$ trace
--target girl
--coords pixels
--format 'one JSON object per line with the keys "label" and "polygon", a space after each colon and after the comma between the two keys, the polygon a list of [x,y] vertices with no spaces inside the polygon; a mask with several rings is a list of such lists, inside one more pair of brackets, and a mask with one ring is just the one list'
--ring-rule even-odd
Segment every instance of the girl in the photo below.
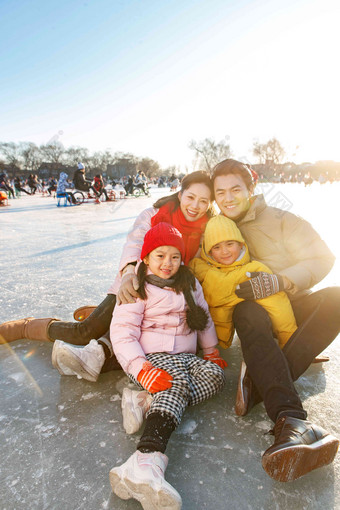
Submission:
{"label": "girl", "polygon": [[[173,225],[181,232],[185,246],[185,263],[195,256],[198,251],[202,235],[207,222],[213,214],[211,205],[213,194],[210,176],[206,172],[196,171],[184,177],[181,184],[181,190],[174,194],[159,199],[154,206],[143,211],[137,218],[123,248],[117,278],[109,290],[107,296],[98,307],[83,307],[77,310],[73,316],[82,322],[65,322],[52,318],[36,319],[32,317],[23,319],[9,321],[0,325],[0,334],[9,342],[24,338],[35,340],[55,341],[57,339],[78,345],[86,345],[84,349],[76,348],[59,341],[54,347],[52,361],[53,365],[64,375],[79,375],[94,382],[98,377],[101,370],[110,370],[118,367],[111,353],[112,348],[109,340],[102,336],[108,332],[113,310],[117,299],[124,303],[134,301],[138,296],[136,289],[138,284],[135,268],[137,262],[140,258],[141,249],[146,232],[158,223],[164,221]],[[60,348],[64,354],[64,363],[73,366],[72,370],[63,370],[57,360]],[[95,341],[89,343],[93,339],[99,339],[98,345]],[[106,356],[106,363],[102,368]]]}
{"label": "girl", "polygon": [[[181,496],[163,477],[169,459],[164,453],[171,434],[179,424],[186,406],[200,403],[220,391],[225,383],[223,369],[226,365],[216,348],[217,337],[200,285],[188,268],[180,264],[185,255],[185,246],[180,232],[168,223],[160,222],[146,233],[141,254],[142,261],[138,264],[136,273],[138,278],[140,298],[134,303],[115,307],[110,328],[113,349],[119,362],[131,380],[141,389],[152,395],[151,403],[147,412],[145,429],[137,446],[137,451],[122,465],[111,470],[110,479],[113,491],[123,499],[134,498],[141,502],[144,509],[165,507],[169,510],[181,508]],[[134,402],[138,399],[128,399],[122,399],[124,427],[135,418]],[[204,359],[196,357],[197,339],[203,350]],[[136,431],[142,420],[137,421]],[[148,406],[144,404],[143,415]]]}

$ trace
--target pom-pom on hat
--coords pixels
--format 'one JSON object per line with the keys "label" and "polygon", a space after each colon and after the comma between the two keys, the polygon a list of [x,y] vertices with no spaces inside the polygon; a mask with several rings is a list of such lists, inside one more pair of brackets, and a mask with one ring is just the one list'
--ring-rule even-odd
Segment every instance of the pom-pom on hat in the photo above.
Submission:
{"label": "pom-pom on hat", "polygon": [[79,162],[78,165],[78,169],[81,169],[79,170],[84,169],[85,169],[85,165],[84,167],[83,163]]}
{"label": "pom-pom on hat", "polygon": [[161,246],[172,246],[176,248],[180,251],[182,259],[183,260],[185,253],[185,248],[181,233],[177,229],[171,225],[164,222],[160,222],[149,230],[145,235],[141,255],[142,260],[152,251],[157,248]]}
{"label": "pom-pom on hat", "polygon": [[241,243],[245,244],[245,242],[240,231],[236,225],[234,221],[222,215],[218,215],[210,219],[207,224],[204,234],[204,248],[206,253],[208,254],[214,245],[224,241],[237,241]]}

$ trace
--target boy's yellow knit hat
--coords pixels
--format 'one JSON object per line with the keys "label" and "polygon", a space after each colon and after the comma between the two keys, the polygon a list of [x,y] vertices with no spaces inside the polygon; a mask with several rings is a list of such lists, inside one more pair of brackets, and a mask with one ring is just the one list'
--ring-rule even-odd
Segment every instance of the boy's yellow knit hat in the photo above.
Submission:
{"label": "boy's yellow knit hat", "polygon": [[240,231],[236,225],[235,222],[226,217],[222,215],[218,215],[210,219],[207,224],[205,229],[204,238],[204,248],[206,253],[208,254],[213,246],[223,241],[229,241],[231,240],[240,242],[246,244],[242,236]]}

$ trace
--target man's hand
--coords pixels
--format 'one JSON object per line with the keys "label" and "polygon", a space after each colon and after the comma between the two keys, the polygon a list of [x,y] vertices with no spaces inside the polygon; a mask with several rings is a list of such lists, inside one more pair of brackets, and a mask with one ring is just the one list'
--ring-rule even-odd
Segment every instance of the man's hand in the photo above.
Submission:
{"label": "man's hand", "polygon": [[277,293],[278,292],[284,290],[284,286],[283,279],[280,275],[271,274],[264,272],[247,272],[246,274],[251,280],[242,283],[237,286],[235,292],[238,297],[247,300],[252,300],[265,298]]}

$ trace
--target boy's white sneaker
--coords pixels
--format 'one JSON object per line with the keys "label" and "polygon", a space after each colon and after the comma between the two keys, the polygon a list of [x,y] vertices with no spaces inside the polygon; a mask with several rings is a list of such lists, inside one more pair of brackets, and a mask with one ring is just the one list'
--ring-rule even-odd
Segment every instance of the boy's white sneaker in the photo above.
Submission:
{"label": "boy's white sneaker", "polygon": [[125,430],[127,434],[133,434],[139,430],[144,420],[145,414],[149,410],[152,400],[152,396],[146,391],[135,391],[128,388],[124,388],[122,396],[122,404],[123,425]]}
{"label": "boy's white sneaker", "polygon": [[180,510],[182,505],[181,495],[165,480],[164,473],[168,463],[168,457],[160,452],[147,453],[143,453],[137,450],[125,463],[110,470],[110,481],[113,492],[122,499],[128,499],[133,498],[140,502],[144,510]]}
{"label": "boy's white sneaker", "polygon": [[[97,380],[105,360],[104,348],[95,340],[91,340],[85,347],[79,347],[62,342],[61,341],[56,348],[55,356],[54,354],[56,366],[61,374],[58,365],[61,367],[65,375],[74,375],[72,374],[66,374],[65,370],[71,371],[80,378],[83,378],[92,382],[96,382]],[[53,352],[52,354],[52,364],[53,362]]]}

